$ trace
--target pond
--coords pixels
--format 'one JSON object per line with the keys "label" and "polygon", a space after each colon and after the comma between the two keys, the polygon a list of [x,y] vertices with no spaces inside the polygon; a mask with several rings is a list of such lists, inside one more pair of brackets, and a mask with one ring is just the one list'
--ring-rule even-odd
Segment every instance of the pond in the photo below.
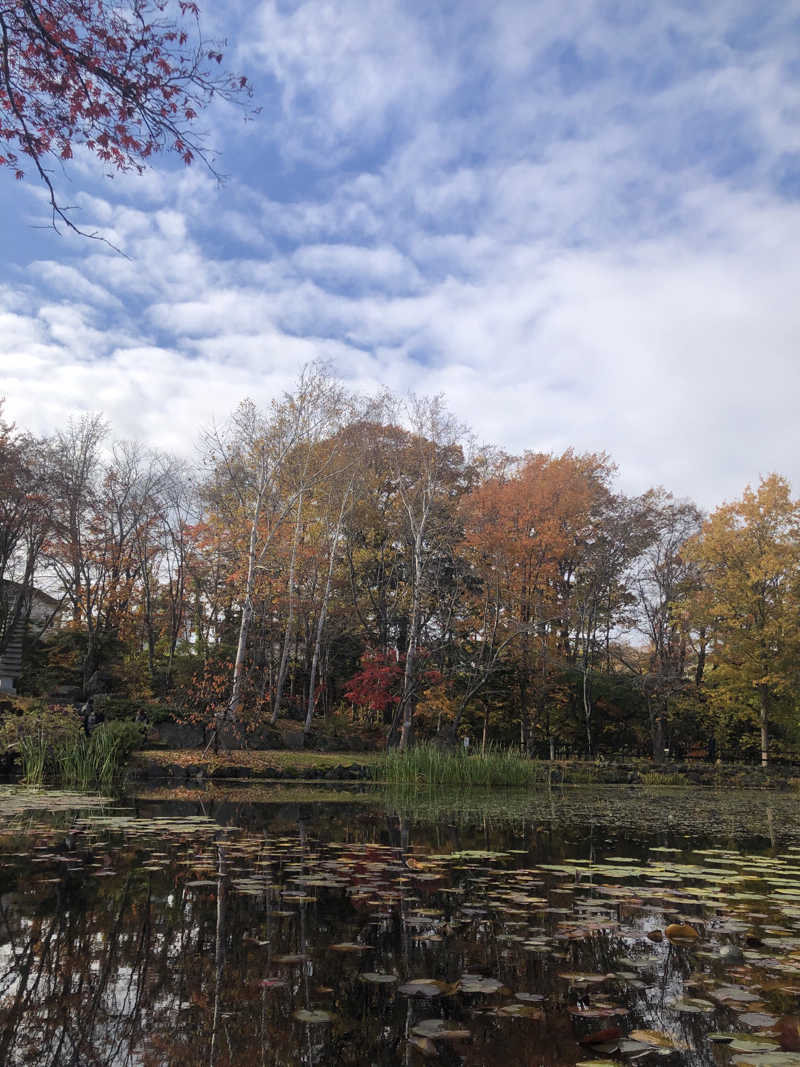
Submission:
{"label": "pond", "polygon": [[636,1064],[796,1067],[800,1064],[800,806],[792,794],[609,787],[456,795],[262,786],[151,791],[120,802],[0,786],[0,1065],[144,1065],[465,1065],[487,1067]]}

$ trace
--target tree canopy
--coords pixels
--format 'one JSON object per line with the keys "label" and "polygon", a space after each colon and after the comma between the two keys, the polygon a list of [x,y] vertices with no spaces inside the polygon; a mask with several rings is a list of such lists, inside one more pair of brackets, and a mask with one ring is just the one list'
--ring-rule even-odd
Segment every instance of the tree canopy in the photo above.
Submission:
{"label": "tree canopy", "polygon": [[296,730],[371,731],[404,747],[428,736],[518,745],[534,754],[684,754],[771,759],[800,752],[797,664],[800,660],[800,508],[784,478],[772,474],[704,519],[697,506],[658,487],[635,497],[617,489],[615,464],[603,453],[529,452],[517,457],[474,447],[441,398],[352,397],[321,367],[310,367],[290,392],[265,409],[245,400],[224,424],[203,434],[199,461],[192,466],[133,442],[116,441],[102,418],[85,416],[41,439],[0,421],[0,654],[38,587],[61,601],[60,618],[27,648],[19,688],[33,694],[100,692],[109,705],[213,725],[224,719],[243,729],[267,729],[294,721]]}

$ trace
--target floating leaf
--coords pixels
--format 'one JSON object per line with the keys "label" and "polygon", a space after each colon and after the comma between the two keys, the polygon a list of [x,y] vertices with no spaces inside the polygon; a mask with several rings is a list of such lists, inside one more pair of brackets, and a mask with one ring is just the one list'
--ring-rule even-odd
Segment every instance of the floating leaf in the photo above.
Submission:
{"label": "floating leaf", "polygon": [[495,1009],[494,1014],[504,1017],[524,1018],[541,1020],[544,1019],[544,1013],[542,1009],[533,1004],[519,1003],[510,1003]]}
{"label": "floating leaf", "polygon": [[688,1050],[688,1046],[678,1041],[670,1035],[661,1031],[641,1029],[638,1029],[633,1031],[628,1035],[630,1039],[659,1048],[671,1049]]}
{"label": "floating leaf", "polygon": [[700,937],[699,932],[693,927],[687,924],[669,924],[664,931],[664,935],[670,940],[677,940],[694,941]]}
{"label": "floating leaf", "polygon": [[800,1052],[769,1052],[767,1053],[747,1053],[735,1056],[731,1062],[739,1067],[800,1067]]}
{"label": "floating leaf", "polygon": [[667,1006],[673,1010],[682,1013],[707,1013],[715,1011],[715,1005],[710,1001],[700,998],[690,998],[681,998],[668,1002]]}
{"label": "floating leaf", "polygon": [[627,1014],[627,1009],[623,1008],[617,1008],[609,1006],[583,1007],[576,1005],[568,1006],[568,1012],[572,1015],[582,1018],[603,1018],[615,1016],[619,1016]]}
{"label": "floating leaf", "polygon": [[414,979],[398,987],[398,992],[407,996],[420,996],[429,998],[444,995],[448,995],[455,991],[455,986],[438,980],[430,979]]}
{"label": "floating leaf", "polygon": [[733,1052],[771,1052],[780,1050],[780,1044],[777,1042],[761,1035],[749,1034],[737,1034],[727,1047]]}
{"label": "floating leaf", "polygon": [[325,1024],[330,1022],[336,1017],[333,1013],[320,1009],[300,1009],[293,1012],[293,1017],[298,1021],[310,1024]]}
{"label": "floating leaf", "polygon": [[502,991],[509,992],[498,979],[478,976],[476,975],[463,975],[457,984],[457,987],[460,992],[471,994],[494,994]]}
{"label": "floating leaf", "polygon": [[438,1018],[419,1021],[414,1027],[412,1033],[418,1036],[444,1040],[460,1040],[470,1038],[471,1032],[451,1021]]}

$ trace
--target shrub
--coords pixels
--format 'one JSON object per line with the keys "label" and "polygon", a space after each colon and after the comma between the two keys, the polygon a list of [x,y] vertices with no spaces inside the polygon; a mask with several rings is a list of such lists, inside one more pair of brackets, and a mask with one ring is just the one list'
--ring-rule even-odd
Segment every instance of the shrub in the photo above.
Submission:
{"label": "shrub", "polygon": [[19,698],[15,701],[16,707],[6,713],[0,726],[0,752],[19,752],[25,743],[36,743],[57,744],[76,736],[82,729],[80,715],[72,707],[52,708],[42,700]]}

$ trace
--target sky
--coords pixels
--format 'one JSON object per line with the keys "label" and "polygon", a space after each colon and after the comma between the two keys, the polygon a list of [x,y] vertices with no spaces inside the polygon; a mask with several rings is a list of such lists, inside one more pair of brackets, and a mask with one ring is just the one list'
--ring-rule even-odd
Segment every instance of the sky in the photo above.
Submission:
{"label": "sky", "polygon": [[793,0],[561,0],[300,0],[234,0],[202,11],[206,32],[228,39],[225,63],[251,79],[260,113],[250,119],[220,100],[202,117],[224,184],[203,168],[161,159],[142,176],[109,176],[80,152],[58,182],[77,222],[125,251],[50,229],[43,194],[35,181],[0,173],[3,249],[0,271],[0,394],[17,426],[48,434],[83,412],[103,411],[117,435],[190,456],[202,427],[224,419],[246,395],[262,404],[291,387],[304,363],[321,358],[354,391],[439,394],[479,439],[510,451],[607,451],[619,466],[619,486],[631,493],[659,484],[710,509],[775,470],[789,478],[800,496],[800,269],[800,6]]}

